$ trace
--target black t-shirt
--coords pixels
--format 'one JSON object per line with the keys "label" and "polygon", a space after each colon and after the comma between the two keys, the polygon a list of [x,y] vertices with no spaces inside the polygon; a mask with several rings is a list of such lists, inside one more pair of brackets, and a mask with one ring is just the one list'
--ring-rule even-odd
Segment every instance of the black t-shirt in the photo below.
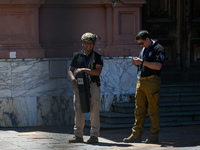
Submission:
{"label": "black t-shirt", "polygon": [[[140,53],[139,57],[142,58],[143,58],[144,61],[153,62],[158,62],[162,64],[163,64],[165,56],[165,52],[163,47],[156,41],[149,49],[147,48],[141,50]],[[138,69],[139,72],[141,69],[141,77],[149,77],[147,76],[155,75],[160,76],[160,72],[162,71],[158,70],[154,70],[149,68],[145,66],[139,66]]]}
{"label": "black t-shirt", "polygon": [[[84,50],[81,50],[81,51],[74,55],[74,57],[72,59],[70,66],[74,67],[75,69],[80,68],[87,68],[87,66],[90,60],[92,53],[92,51],[88,56],[84,55]],[[103,56],[98,53],[94,51],[93,50],[94,54],[93,69],[96,69],[96,64],[102,65],[103,67]]]}

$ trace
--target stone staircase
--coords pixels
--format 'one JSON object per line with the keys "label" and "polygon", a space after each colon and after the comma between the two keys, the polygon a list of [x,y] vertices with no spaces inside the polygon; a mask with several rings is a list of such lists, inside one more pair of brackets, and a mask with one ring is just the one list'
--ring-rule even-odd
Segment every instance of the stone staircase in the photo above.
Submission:
{"label": "stone staircase", "polygon": [[[178,84],[176,85],[162,85],[161,87],[160,110],[161,111],[160,118],[160,126],[166,126],[195,125],[200,124],[200,84]],[[127,127],[131,128],[133,125],[135,120],[134,115],[134,106],[135,108],[134,102],[129,102],[131,103],[117,103],[112,105],[113,109],[112,110],[114,111],[110,112],[101,112],[100,114],[101,128],[107,128],[105,129],[114,128],[127,128]],[[150,125],[150,120],[148,114],[147,114],[145,123],[145,127],[149,127]]]}

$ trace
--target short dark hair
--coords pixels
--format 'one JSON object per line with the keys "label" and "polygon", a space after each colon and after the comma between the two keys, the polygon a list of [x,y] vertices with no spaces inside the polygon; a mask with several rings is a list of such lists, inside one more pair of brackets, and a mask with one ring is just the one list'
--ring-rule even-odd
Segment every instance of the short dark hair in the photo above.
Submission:
{"label": "short dark hair", "polygon": [[148,31],[144,30],[142,30],[137,34],[136,39],[137,40],[142,40],[140,39],[145,40],[146,40],[146,38],[152,39],[151,38],[151,37]]}

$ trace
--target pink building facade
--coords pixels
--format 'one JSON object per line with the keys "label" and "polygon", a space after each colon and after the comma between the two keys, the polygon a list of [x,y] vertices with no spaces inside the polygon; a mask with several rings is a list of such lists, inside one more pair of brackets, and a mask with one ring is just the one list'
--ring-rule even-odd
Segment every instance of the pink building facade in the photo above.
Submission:
{"label": "pink building facade", "polygon": [[0,27],[0,58],[26,58],[49,58],[72,57],[74,52],[81,50],[80,38],[83,33],[88,32],[92,32],[97,34],[102,38],[96,42],[96,50],[104,56],[108,57],[137,55],[139,48],[135,40],[135,36],[141,27],[141,10],[142,4],[145,4],[145,0],[123,0],[124,4],[116,4],[114,8],[108,0],[34,0],[18,0],[12,1],[0,0],[0,18],[1,22]]}
{"label": "pink building facade", "polygon": [[41,46],[39,42],[39,9],[40,5],[44,3],[44,0],[13,0],[9,1],[5,0],[0,0],[0,21],[1,19],[0,28],[0,58],[43,58],[44,56],[44,50]]}
{"label": "pink building facade", "polygon": [[145,4],[145,0],[123,0],[124,4],[116,4],[114,8],[109,0],[8,0],[0,0],[0,90],[0,126],[5,127],[13,127],[51,125],[74,124],[73,90],[73,86],[67,74],[67,70],[71,61],[73,54],[82,49],[80,41],[81,35],[86,32],[92,32],[98,34],[102,39],[96,41],[95,50],[104,56],[104,65],[101,76],[101,93],[102,111],[110,111],[112,103],[130,101],[130,95],[134,94],[136,83],[136,69],[131,63],[129,59],[123,56],[138,55],[140,48],[135,39],[136,34],[141,28],[141,6]]}
{"label": "pink building facade", "polygon": [[109,0],[83,0],[51,1],[47,0],[41,8],[40,21],[40,31],[41,43],[45,50],[45,57],[69,57],[73,56],[73,52],[77,52],[82,48],[80,42],[80,38],[83,33],[88,32],[92,32],[98,34],[101,38],[101,40],[98,40],[96,44],[96,50],[104,56],[106,57],[121,56],[138,55],[138,49],[139,47],[136,42],[135,37],[137,33],[141,28],[141,10],[142,4],[145,4],[145,0],[123,0],[124,4],[116,4],[115,7],[112,6]]}

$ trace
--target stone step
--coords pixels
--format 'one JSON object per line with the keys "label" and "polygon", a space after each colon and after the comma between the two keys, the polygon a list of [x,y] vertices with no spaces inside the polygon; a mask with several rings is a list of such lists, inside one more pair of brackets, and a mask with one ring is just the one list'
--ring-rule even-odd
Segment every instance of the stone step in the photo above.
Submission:
{"label": "stone step", "polygon": [[[200,110],[200,102],[196,102],[198,101],[194,102],[170,102],[166,103],[162,102],[160,104],[160,109],[161,113],[168,112],[178,112],[187,110],[188,111],[196,111]],[[130,113],[134,113],[135,109],[135,104],[133,103],[116,103],[111,106],[113,106],[113,110],[114,112],[130,114]]]}
{"label": "stone step", "polygon": [[187,92],[183,93],[162,93],[160,96],[160,102],[180,102],[195,101],[200,101],[200,92],[194,92],[190,93]]}
{"label": "stone step", "polygon": [[[175,122],[187,122],[200,121],[200,112],[198,111],[196,112],[185,112],[161,113],[160,116],[160,123]],[[134,115],[135,114],[125,114],[114,112],[101,112],[100,115],[100,121],[105,123],[112,124],[133,124],[135,120]],[[150,119],[148,115],[147,113],[145,123],[150,123]]]}
{"label": "stone step", "polygon": [[[132,128],[134,124],[110,124],[101,122],[101,127],[99,128],[104,129],[115,129],[126,128],[130,128],[130,129]],[[160,127],[180,126],[193,125],[200,125],[200,121],[195,121],[191,122],[174,122],[160,123]],[[150,123],[146,123],[145,122],[144,127],[150,127]],[[87,122],[87,127],[90,127],[90,122]]]}
{"label": "stone step", "polygon": [[183,93],[187,92],[185,93],[191,92],[189,93],[194,92],[200,92],[200,84],[172,84],[174,85],[170,84],[168,85],[161,85],[161,93]]}
{"label": "stone step", "polygon": [[[200,101],[200,92],[185,92],[181,93],[177,92],[178,93],[161,93],[160,96],[160,103],[165,102],[180,102],[195,101]],[[132,100],[130,101],[134,102],[135,101],[134,96],[133,94],[131,97]]]}
{"label": "stone step", "polygon": [[[130,128],[131,131],[131,127],[132,128],[134,124],[133,123],[127,124],[112,124],[101,122],[100,124],[100,128],[103,129],[119,129]],[[200,121],[194,121],[190,122],[170,122],[160,123],[160,127],[180,126],[195,125],[200,125]],[[86,128],[90,128],[91,127],[90,122],[91,121],[87,120],[85,122],[85,126]],[[150,123],[146,123],[145,122],[144,127],[150,127]]]}
{"label": "stone step", "polygon": [[[173,85],[161,85],[160,110],[161,110],[160,119],[160,126],[171,126],[192,125],[196,125],[200,124],[200,84],[175,84]],[[127,103],[113,104],[113,112],[101,112],[100,115],[101,124],[101,128],[122,128],[133,127],[134,121],[135,123],[134,112],[134,96],[131,96],[131,102],[133,103]],[[145,123],[145,127],[149,127],[150,125],[150,119],[148,115],[147,113]]]}

